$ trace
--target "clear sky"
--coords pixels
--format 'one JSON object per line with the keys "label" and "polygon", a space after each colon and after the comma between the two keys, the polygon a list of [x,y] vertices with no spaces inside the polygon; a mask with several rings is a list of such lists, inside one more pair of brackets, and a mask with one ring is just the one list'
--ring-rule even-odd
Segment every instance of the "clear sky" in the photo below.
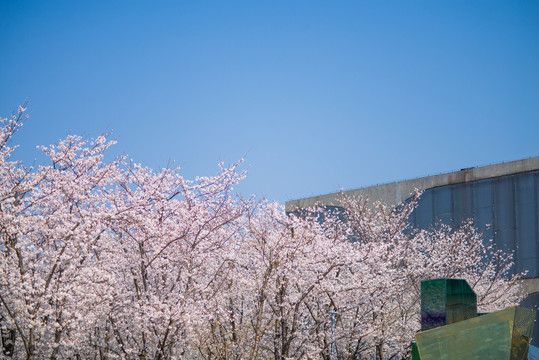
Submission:
{"label": "clear sky", "polygon": [[109,129],[118,143],[110,155],[126,153],[142,164],[158,169],[173,161],[187,178],[216,173],[218,160],[230,163],[245,157],[244,168],[250,173],[238,190],[279,202],[348,189],[539,155],[539,1],[172,1],[0,1],[0,114],[5,117],[27,98],[31,117],[17,138],[21,148],[16,156],[27,163],[38,156],[33,147],[53,143],[70,132],[94,137]]}

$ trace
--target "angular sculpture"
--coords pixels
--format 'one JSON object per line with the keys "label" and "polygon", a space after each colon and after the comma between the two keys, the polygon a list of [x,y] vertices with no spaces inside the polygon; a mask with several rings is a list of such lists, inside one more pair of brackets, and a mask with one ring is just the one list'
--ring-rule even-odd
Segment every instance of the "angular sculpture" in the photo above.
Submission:
{"label": "angular sculpture", "polygon": [[535,311],[519,307],[512,307],[507,309],[466,320],[422,332],[416,333],[416,340],[421,360],[437,360],[442,359],[453,360],[477,359],[522,360],[527,359],[529,343],[535,318]]}
{"label": "angular sculpture", "polygon": [[477,301],[476,294],[466,281],[461,279],[436,279],[421,282],[421,331],[427,330],[475,317],[477,314]]}

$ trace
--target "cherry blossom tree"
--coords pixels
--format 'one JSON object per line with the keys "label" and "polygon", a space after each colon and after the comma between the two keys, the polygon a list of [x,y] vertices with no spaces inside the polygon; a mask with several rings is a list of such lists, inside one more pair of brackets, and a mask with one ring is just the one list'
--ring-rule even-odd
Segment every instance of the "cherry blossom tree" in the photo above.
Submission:
{"label": "cherry blossom tree", "polygon": [[349,263],[345,255],[353,245],[339,232],[330,233],[313,219],[293,215],[287,216],[280,205],[263,202],[249,215],[241,240],[235,243],[231,253],[239,254],[232,263],[234,275],[230,279],[220,301],[221,308],[206,329],[206,336],[201,336],[200,351],[207,359],[310,358],[319,356],[321,350],[316,344],[317,338],[328,332],[328,316],[327,311],[331,309],[330,298],[336,292],[344,294],[345,288],[350,286],[339,273],[344,272]]}
{"label": "cherry blossom tree", "polygon": [[[512,255],[494,249],[492,240],[483,238],[483,234],[477,231],[471,219],[454,228],[439,223],[431,229],[419,230],[412,227],[409,218],[417,203],[420,194],[418,192],[410,201],[391,208],[379,202],[370,203],[361,198],[341,197],[343,224],[348,227],[355,240],[361,244],[360,251],[367,251],[370,258],[370,272],[374,271],[379,279],[375,282],[379,291],[369,302],[368,310],[373,317],[369,321],[375,330],[366,342],[367,348],[378,358],[398,358],[406,355],[414,335],[420,328],[420,280],[440,278],[461,278],[467,280],[478,296],[478,311],[483,312],[491,312],[519,304],[522,296],[517,283],[518,275],[509,276],[512,263]],[[351,352],[343,351],[348,358]],[[351,347],[343,345],[343,350]]]}
{"label": "cherry blossom tree", "polygon": [[232,196],[232,186],[244,177],[235,167],[222,168],[216,176],[186,181],[175,170],[167,169],[157,172],[132,163],[123,158],[107,163],[103,161],[104,153],[114,142],[107,141],[105,135],[89,142],[78,136],[69,136],[55,145],[42,148],[51,163],[31,170],[9,159],[14,148],[8,144],[21,124],[24,109],[20,107],[18,115],[3,120],[0,166],[2,176],[0,206],[0,226],[2,242],[0,246],[0,320],[7,334],[16,334],[14,348],[4,347],[8,354],[18,358],[142,358],[164,359],[179,351],[187,342],[190,329],[203,322],[209,311],[208,300],[218,292],[227,274],[226,262],[221,262],[218,253],[223,244],[231,240],[239,228],[238,222],[250,203]]}
{"label": "cherry blossom tree", "polygon": [[106,243],[101,243],[100,256],[107,273],[115,275],[105,292],[107,320],[100,327],[101,338],[94,336],[93,345],[125,358],[156,359],[169,358],[186,346],[191,330],[206,322],[211,312],[211,301],[224,285],[229,274],[227,258],[223,258],[223,247],[237,236],[243,215],[249,208],[249,202],[233,199],[230,193],[232,186],[244,176],[235,172],[235,167],[221,169],[220,173],[214,177],[200,178],[193,182],[187,181],[174,171],[167,169],[157,173],[137,165],[130,165],[124,170],[121,182],[109,196],[111,218],[105,219],[111,234]]}
{"label": "cherry blossom tree", "polygon": [[506,276],[511,265],[510,256],[494,251],[468,221],[455,230],[441,225],[433,229],[420,231],[412,228],[408,219],[417,203],[418,195],[406,203],[394,208],[378,204],[371,205],[360,199],[343,198],[341,214],[321,208],[286,216],[282,208],[275,204],[261,203],[251,215],[232,253],[241,255],[231,262],[233,273],[219,299],[221,307],[207,327],[199,329],[202,341],[198,345],[201,354],[207,359],[304,358],[337,358],[341,359],[380,358],[406,358],[410,344],[419,328],[420,281],[440,277],[466,278],[478,294],[480,311],[494,311],[518,303],[519,297],[516,279]]}
{"label": "cherry blossom tree", "polygon": [[101,220],[107,206],[100,199],[101,195],[116,177],[118,162],[102,163],[103,152],[111,145],[103,136],[87,144],[80,137],[70,136],[57,144],[43,149],[50,159],[52,165],[29,169],[9,159],[14,148],[10,144],[10,140],[21,124],[24,108],[19,108],[18,115],[2,120],[0,166],[2,174],[0,205],[0,234],[2,242],[0,246],[0,314],[4,327],[17,333],[15,346],[13,350],[18,358],[34,359],[46,356],[52,359],[66,356],[65,351],[76,351],[83,335],[76,329],[85,321],[81,317],[91,313],[94,303],[91,289],[94,281],[87,276],[94,265],[93,247],[105,230]]}

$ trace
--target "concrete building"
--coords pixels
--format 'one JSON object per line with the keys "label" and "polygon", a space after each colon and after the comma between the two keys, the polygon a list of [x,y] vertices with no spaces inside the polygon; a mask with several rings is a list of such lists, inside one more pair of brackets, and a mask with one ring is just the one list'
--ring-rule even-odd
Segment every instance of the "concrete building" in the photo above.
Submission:
{"label": "concrete building", "polygon": [[[424,191],[410,220],[419,228],[427,228],[438,222],[449,224],[457,224],[468,218],[473,218],[479,230],[485,231],[485,237],[494,239],[497,248],[513,252],[515,264],[512,271],[516,273],[527,272],[521,281],[527,296],[522,305],[528,307],[537,307],[539,303],[539,157],[480,167],[468,168],[454,172],[345,191],[344,193],[351,196],[360,196],[371,201],[380,200],[389,205],[396,205],[409,199],[416,189]],[[290,201],[286,203],[286,211],[292,211],[299,208],[307,208],[317,204],[338,208],[338,192],[335,193]],[[532,345],[539,346],[539,326],[537,321],[534,330]]]}

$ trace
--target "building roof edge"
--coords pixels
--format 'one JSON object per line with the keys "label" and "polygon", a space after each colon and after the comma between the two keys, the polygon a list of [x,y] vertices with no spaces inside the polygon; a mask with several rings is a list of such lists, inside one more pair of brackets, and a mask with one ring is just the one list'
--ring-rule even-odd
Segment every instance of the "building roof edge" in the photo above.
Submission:
{"label": "building roof edge", "polygon": [[286,212],[301,208],[306,208],[314,206],[318,204],[338,206],[338,195],[342,193],[349,196],[360,196],[366,199],[373,199],[381,201],[389,205],[396,205],[406,200],[417,190],[422,191],[437,187],[486,179],[510,175],[537,170],[539,170],[539,156],[524,159],[478,167],[467,168],[452,172],[383,184],[355,189],[289,201],[285,203]]}

